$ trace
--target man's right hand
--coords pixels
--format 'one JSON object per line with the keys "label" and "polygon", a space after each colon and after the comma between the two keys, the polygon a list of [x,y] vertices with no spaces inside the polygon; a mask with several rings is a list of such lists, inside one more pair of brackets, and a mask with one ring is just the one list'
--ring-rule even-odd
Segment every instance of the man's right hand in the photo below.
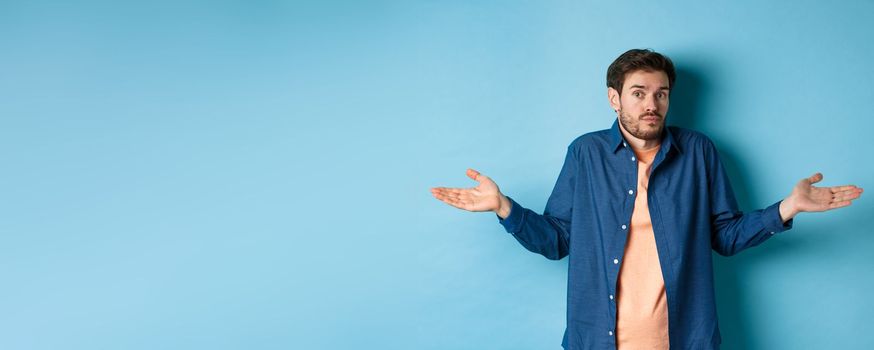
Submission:
{"label": "man's right hand", "polygon": [[480,184],[472,188],[448,188],[442,187],[430,188],[434,197],[452,206],[462,209],[475,212],[493,211],[500,217],[504,219],[509,216],[511,204],[508,198],[501,193],[497,185],[488,177],[472,169],[468,169],[466,175]]}

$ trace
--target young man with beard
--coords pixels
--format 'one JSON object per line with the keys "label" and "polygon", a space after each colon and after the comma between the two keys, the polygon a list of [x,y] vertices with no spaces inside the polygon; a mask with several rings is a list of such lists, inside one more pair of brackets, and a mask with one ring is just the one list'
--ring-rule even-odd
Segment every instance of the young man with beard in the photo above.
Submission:
{"label": "young man with beard", "polygon": [[655,51],[632,49],[619,56],[610,66],[607,73],[608,101],[618,116],[611,128],[582,135],[570,144],[562,170],[542,216],[501,193],[497,185],[488,177],[468,168],[467,175],[480,184],[473,188],[431,188],[432,194],[441,201],[467,211],[495,211],[501,224],[526,248],[555,261],[569,255],[567,325],[562,345],[566,349],[698,349],[718,349],[721,340],[717,324],[711,249],[726,257],[758,244],[792,227],[793,217],[802,212],[819,212],[847,206],[863,192],[856,186],[817,187],[812,185],[823,179],[819,173],[799,181],[786,198],[760,210],[741,213],[713,142],[701,133],[664,124],[676,73],[671,60]]}

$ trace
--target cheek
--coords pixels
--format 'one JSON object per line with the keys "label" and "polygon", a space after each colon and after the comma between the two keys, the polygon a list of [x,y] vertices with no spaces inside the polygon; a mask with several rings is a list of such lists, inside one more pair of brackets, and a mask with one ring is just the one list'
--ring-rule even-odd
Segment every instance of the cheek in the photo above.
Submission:
{"label": "cheek", "polygon": [[632,98],[628,98],[627,100],[623,100],[622,106],[623,110],[632,111],[636,111],[642,108],[640,102]]}
{"label": "cheek", "polygon": [[669,100],[667,99],[657,99],[655,102],[657,108],[661,110],[666,110],[669,104]]}

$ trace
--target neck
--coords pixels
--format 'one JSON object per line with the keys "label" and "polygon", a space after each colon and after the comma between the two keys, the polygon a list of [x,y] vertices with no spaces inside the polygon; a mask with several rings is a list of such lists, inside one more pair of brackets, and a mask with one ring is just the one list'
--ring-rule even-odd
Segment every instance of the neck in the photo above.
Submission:
{"label": "neck", "polygon": [[628,144],[634,149],[640,151],[645,151],[650,150],[657,147],[661,145],[661,134],[653,140],[646,140],[638,138],[632,135],[623,127],[620,121],[619,125],[621,132],[625,139]]}

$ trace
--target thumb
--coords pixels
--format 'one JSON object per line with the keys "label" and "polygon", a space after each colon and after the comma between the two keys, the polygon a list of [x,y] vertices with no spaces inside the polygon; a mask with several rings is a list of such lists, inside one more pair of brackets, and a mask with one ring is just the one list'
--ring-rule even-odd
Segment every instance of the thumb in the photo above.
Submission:
{"label": "thumb", "polygon": [[823,175],[821,173],[817,172],[810,177],[805,180],[807,180],[812,184],[819,182],[823,179]]}
{"label": "thumb", "polygon": [[469,168],[468,167],[466,174],[467,176],[476,181],[480,181],[481,177],[482,178],[486,176],[482,175],[477,171],[473,169]]}

